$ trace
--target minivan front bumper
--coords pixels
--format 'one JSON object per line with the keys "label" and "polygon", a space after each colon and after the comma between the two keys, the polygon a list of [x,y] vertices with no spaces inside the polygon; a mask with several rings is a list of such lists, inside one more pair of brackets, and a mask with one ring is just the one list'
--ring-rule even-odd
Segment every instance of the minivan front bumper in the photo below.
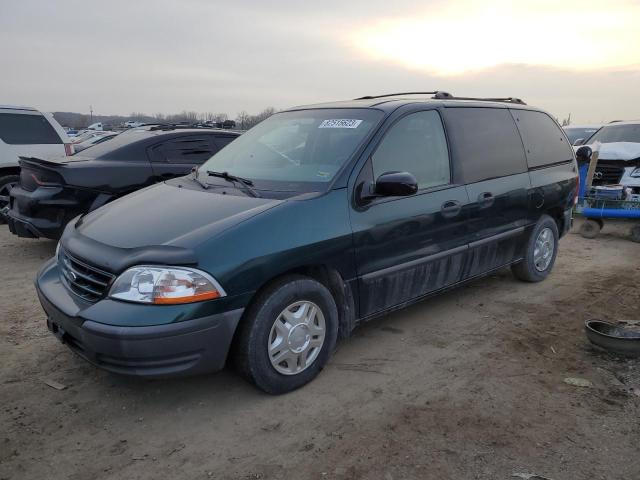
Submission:
{"label": "minivan front bumper", "polygon": [[53,260],[45,265],[37,277],[36,286],[39,298],[47,317],[47,327],[59,340],[77,354],[94,365],[111,372],[128,375],[148,377],[163,377],[206,373],[219,370],[224,367],[235,329],[244,309],[239,309],[189,320],[150,326],[121,326],[104,323],[111,317],[118,315],[117,308],[135,308],[144,315],[156,315],[163,306],[131,304],[120,302],[111,302],[116,308],[75,308],[81,305],[73,293],[69,292],[60,279],[57,263]]}

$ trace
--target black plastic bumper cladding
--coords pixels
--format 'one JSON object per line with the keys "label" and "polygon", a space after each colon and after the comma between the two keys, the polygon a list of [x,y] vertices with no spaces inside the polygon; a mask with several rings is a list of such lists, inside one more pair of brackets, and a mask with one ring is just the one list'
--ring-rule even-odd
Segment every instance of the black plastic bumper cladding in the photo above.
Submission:
{"label": "black plastic bumper cladding", "polygon": [[162,377],[191,374],[198,374],[216,371],[224,367],[235,329],[244,309],[239,309],[192,320],[164,325],[137,327],[126,327],[107,325],[76,317],[67,316],[54,306],[38,289],[40,301],[47,315],[47,327],[60,341],[81,357],[93,364],[108,371],[127,375],[151,377]]}

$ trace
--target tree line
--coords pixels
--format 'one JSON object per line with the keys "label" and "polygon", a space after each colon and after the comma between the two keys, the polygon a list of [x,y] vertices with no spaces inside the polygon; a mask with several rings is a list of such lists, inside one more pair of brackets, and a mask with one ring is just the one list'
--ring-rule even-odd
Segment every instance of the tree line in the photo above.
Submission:
{"label": "tree line", "polygon": [[167,115],[160,113],[150,115],[139,112],[132,112],[129,116],[113,115],[90,115],[73,112],[53,112],[54,117],[62,126],[77,129],[85,128],[92,123],[101,122],[104,126],[117,127],[128,121],[135,121],[145,123],[161,123],[165,124],[178,123],[184,123],[195,124],[209,122],[221,123],[227,120],[235,120],[237,129],[248,130],[276,112],[273,107],[269,107],[256,114],[250,114],[244,110],[238,113],[234,119],[226,113],[184,111],[180,113]]}

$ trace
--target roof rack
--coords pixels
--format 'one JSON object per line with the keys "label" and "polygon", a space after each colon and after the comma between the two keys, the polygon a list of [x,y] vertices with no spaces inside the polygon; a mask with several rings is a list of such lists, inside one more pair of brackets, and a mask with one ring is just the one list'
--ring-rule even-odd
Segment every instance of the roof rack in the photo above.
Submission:
{"label": "roof rack", "polygon": [[412,92],[394,93],[382,95],[370,96],[363,96],[354,100],[368,100],[389,97],[395,96],[418,95],[433,95],[432,99],[462,100],[498,102],[511,103],[523,105],[527,105],[522,99],[514,97],[487,98],[465,97],[457,97],[445,91],[431,91],[427,92]]}
{"label": "roof rack", "polygon": [[454,98],[450,93],[442,91],[429,91],[427,92],[407,92],[386,94],[382,95],[370,96],[363,96],[354,100],[367,100],[387,97],[394,96],[417,95],[434,95],[433,98],[442,99]]}
{"label": "roof rack", "polygon": [[201,124],[148,124],[142,126],[150,126],[149,131],[167,130],[184,129],[216,129],[216,127],[209,126]]}

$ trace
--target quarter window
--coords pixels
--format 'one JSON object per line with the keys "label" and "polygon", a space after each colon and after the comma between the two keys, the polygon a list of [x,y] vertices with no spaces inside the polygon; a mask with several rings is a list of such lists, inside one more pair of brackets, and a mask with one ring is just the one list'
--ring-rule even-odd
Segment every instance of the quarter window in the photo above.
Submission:
{"label": "quarter window", "polygon": [[450,180],[450,168],[447,144],[441,119],[437,111],[432,110],[415,113],[405,116],[392,126],[385,136],[372,157],[373,172],[376,179],[385,172],[392,172],[405,171],[414,175],[421,189],[448,184]]}
{"label": "quarter window", "polygon": [[513,109],[512,112],[513,116],[517,123],[526,151],[527,161],[529,168],[533,168],[574,159],[572,149],[559,126],[545,113],[536,111],[520,110]]}

